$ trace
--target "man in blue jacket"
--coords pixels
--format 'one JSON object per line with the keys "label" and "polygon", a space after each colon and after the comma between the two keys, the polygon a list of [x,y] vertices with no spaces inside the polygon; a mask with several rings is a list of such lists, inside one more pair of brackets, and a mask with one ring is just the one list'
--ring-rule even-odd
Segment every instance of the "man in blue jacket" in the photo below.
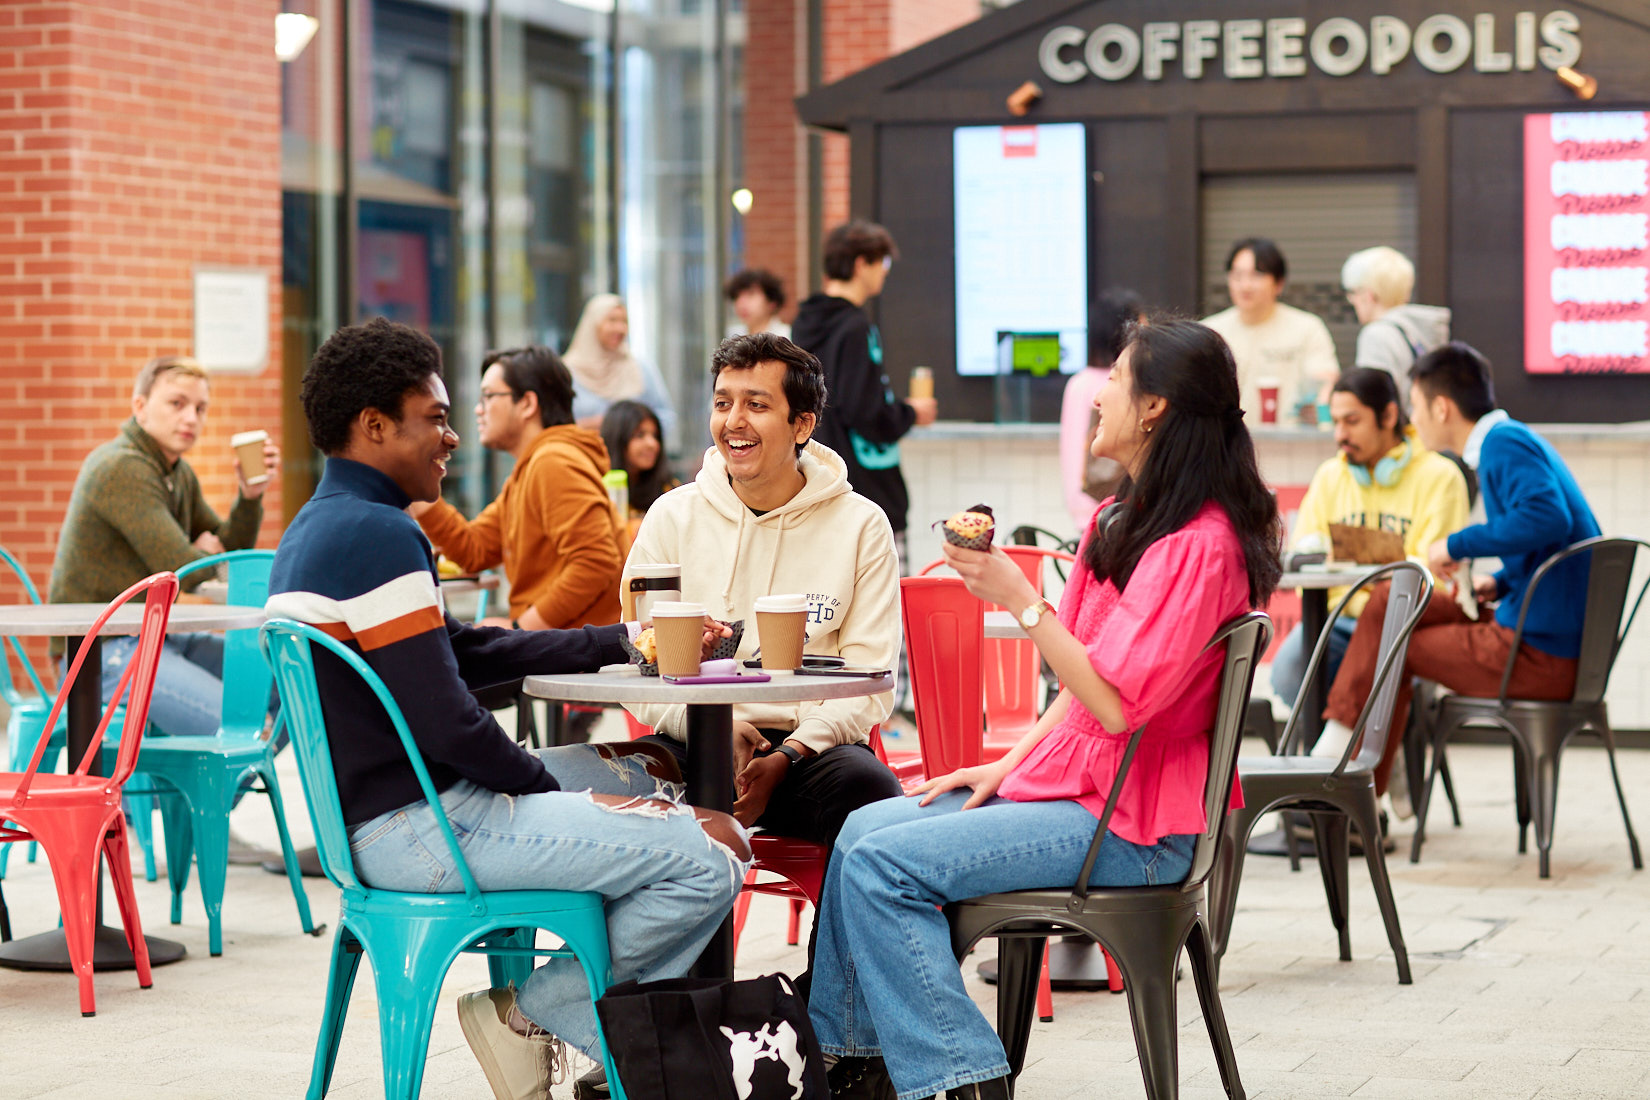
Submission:
{"label": "man in blue jacket", "polygon": [[[1496,408],[1489,362],[1465,343],[1451,342],[1421,357],[1410,370],[1412,419],[1427,448],[1456,451],[1478,472],[1486,519],[1433,542],[1427,554],[1432,572],[1471,586],[1474,608],[1498,600],[1493,617],[1469,614],[1461,602],[1436,593],[1411,639],[1391,729],[1402,730],[1407,720],[1412,676],[1421,676],[1469,697],[1497,696],[1530,580],[1541,563],[1562,548],[1600,534],[1598,523],[1569,470],[1553,448],[1530,428]],[[1574,690],[1589,575],[1589,557],[1583,554],[1567,561],[1544,577],[1531,604],[1507,692],[1512,698],[1566,700]],[[1328,698],[1325,739],[1337,734],[1343,746],[1373,686],[1387,594],[1383,585],[1366,605]],[[1500,558],[1503,567],[1493,575],[1469,576],[1463,564],[1489,557]],[[1389,751],[1377,774],[1384,789],[1393,756]]]}

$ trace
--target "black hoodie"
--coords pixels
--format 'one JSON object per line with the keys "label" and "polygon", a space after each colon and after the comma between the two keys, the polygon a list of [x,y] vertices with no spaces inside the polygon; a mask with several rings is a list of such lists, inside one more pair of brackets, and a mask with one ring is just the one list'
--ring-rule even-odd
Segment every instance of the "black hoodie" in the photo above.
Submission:
{"label": "black hoodie", "polygon": [[818,356],[824,368],[828,404],[813,437],[843,458],[852,489],[881,506],[896,534],[905,530],[909,498],[899,465],[899,441],[915,423],[915,410],[895,396],[883,370],[880,334],[863,310],[848,300],[817,293],[801,302],[792,325],[792,342]]}

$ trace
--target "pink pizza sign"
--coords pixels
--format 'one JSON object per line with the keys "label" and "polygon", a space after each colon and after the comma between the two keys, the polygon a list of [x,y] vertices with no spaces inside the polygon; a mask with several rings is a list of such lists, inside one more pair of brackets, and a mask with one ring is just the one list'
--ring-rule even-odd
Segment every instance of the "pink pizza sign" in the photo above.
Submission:
{"label": "pink pizza sign", "polygon": [[1526,369],[1531,373],[1650,373],[1650,112],[1611,111],[1530,115],[1525,118],[1525,217]]}

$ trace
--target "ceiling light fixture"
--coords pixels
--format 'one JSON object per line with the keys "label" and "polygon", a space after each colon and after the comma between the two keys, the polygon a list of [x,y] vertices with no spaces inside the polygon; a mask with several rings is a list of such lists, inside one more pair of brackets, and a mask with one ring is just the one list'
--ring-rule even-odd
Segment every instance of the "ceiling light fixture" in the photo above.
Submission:
{"label": "ceiling light fixture", "polygon": [[275,52],[279,62],[289,62],[300,56],[318,30],[320,23],[318,19],[307,14],[283,12],[275,16],[275,29],[276,33]]}

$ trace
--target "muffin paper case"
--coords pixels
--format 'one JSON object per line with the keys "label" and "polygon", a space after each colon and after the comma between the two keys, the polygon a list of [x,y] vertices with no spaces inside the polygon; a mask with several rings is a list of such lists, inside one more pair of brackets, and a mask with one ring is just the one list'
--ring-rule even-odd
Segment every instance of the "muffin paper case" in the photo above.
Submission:
{"label": "muffin paper case", "polygon": [[[745,623],[742,619],[723,624],[731,628],[732,634],[720,640],[708,659],[714,660],[735,658],[742,637]],[[631,642],[627,636],[621,635],[619,641],[631,663],[636,665],[643,676],[659,676],[657,660],[649,662],[644,656]]]}
{"label": "muffin paper case", "polygon": [[984,551],[990,548],[993,541],[995,526],[994,516],[991,507],[979,504],[931,526],[939,527],[945,539],[952,544],[967,549]]}

